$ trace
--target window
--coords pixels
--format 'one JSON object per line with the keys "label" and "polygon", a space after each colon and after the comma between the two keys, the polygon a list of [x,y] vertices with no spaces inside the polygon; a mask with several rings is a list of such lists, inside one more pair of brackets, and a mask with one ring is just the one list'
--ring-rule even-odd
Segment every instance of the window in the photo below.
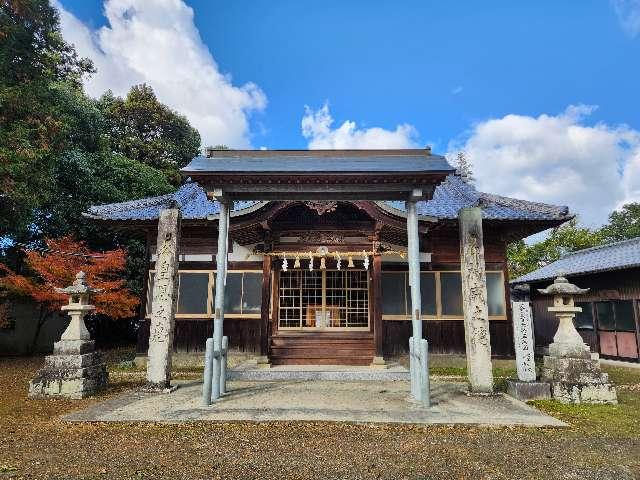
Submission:
{"label": "window", "polygon": [[[430,271],[421,273],[421,302],[422,318],[463,318],[461,274],[459,271]],[[408,272],[383,272],[381,281],[383,318],[390,320],[403,320],[411,318],[411,291],[408,280]],[[486,271],[488,308],[489,318],[494,319],[506,319],[506,312],[504,282],[504,277],[501,271]]]}
{"label": "window", "polygon": [[262,301],[262,272],[234,272],[230,271],[227,274],[225,293],[225,316],[230,315],[260,314]]}
{"label": "window", "polygon": [[488,311],[489,316],[503,316],[506,314],[505,309],[505,301],[504,282],[502,272],[486,272],[487,293]]}
{"label": "window", "polygon": [[[179,270],[179,278],[178,301],[176,316],[184,318],[213,318],[215,287],[215,270]],[[243,317],[258,318],[260,314],[262,299],[262,271],[228,271],[225,292],[225,318]],[[155,271],[150,270],[148,279],[146,315],[150,316],[152,312],[152,305]]]}
{"label": "window", "polygon": [[616,329],[618,331],[630,331],[635,332],[636,328],[633,307],[633,302],[629,300],[617,301],[613,302],[615,311]]}
{"label": "window", "polygon": [[383,272],[381,276],[382,302],[382,306],[383,314],[390,315],[407,315],[407,299],[408,289],[407,280],[408,274],[405,272]]}
{"label": "window", "polygon": [[436,276],[435,272],[421,272],[420,278],[421,290],[421,310],[423,315],[435,316],[437,312],[436,291]]}
{"label": "window", "polygon": [[200,272],[196,273],[188,272],[179,272],[179,289],[177,313],[180,314],[190,315],[195,314],[206,315],[210,310],[208,307],[208,295],[210,276],[209,272]]}
{"label": "window", "polygon": [[579,329],[594,329],[593,315],[592,304],[588,302],[576,302],[575,305],[582,308],[582,312],[577,312],[574,321],[575,327]]}
{"label": "window", "polygon": [[613,306],[612,302],[595,302],[598,321],[599,330],[615,330],[615,320]]}
{"label": "window", "polygon": [[460,272],[441,272],[440,275],[441,293],[442,313],[443,316],[452,316],[463,317],[462,293],[461,276]]}

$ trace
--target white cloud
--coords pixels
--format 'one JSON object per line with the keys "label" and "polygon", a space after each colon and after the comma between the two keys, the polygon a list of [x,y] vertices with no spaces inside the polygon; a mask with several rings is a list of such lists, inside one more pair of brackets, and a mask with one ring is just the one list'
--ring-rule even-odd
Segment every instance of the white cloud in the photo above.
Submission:
{"label": "white cloud", "polygon": [[305,114],[301,121],[302,134],[308,141],[308,149],[354,149],[417,148],[416,140],[417,132],[414,127],[408,124],[398,125],[394,131],[376,127],[368,128],[358,128],[354,121],[346,121],[336,129],[331,128],[334,121],[330,113],[328,104],[326,102],[322,108],[315,111],[305,105]]}
{"label": "white cloud", "polygon": [[640,34],[640,0],[610,0],[622,28],[628,36],[634,38]]}
{"label": "white cloud", "polygon": [[132,85],[145,82],[152,87],[161,101],[186,116],[194,127],[200,131],[204,145],[226,144],[235,148],[250,147],[249,115],[253,112],[265,109],[267,98],[257,85],[250,83],[240,86],[233,86],[230,76],[222,74],[194,24],[193,10],[181,0],[105,0],[104,12],[109,24],[96,31],[92,30],[66,10],[55,0],[54,4],[60,13],[63,36],[69,42],[74,44],[80,55],[91,58],[99,71],[85,82],[86,92],[97,97],[110,88],[116,95],[125,95]]}
{"label": "white cloud", "polygon": [[569,107],[559,115],[542,115],[535,117],[513,114],[481,122],[474,126],[462,142],[451,143],[450,152],[463,148],[473,163],[479,190],[535,201],[566,205],[579,214],[584,223],[596,226],[605,222],[609,213],[626,202],[640,200],[640,132],[625,126],[612,126],[604,124],[586,125],[585,121],[596,107],[580,105]]}
{"label": "white cloud", "polygon": [[451,89],[451,94],[453,95],[457,95],[461,93],[464,89],[462,86],[459,85]]}

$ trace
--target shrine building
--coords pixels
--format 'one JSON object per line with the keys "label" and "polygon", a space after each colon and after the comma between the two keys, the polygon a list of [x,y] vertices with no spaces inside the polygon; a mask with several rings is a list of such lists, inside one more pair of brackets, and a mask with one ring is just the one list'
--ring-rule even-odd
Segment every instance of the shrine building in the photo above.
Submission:
{"label": "shrine building", "polygon": [[[220,201],[229,206],[228,235],[228,266],[224,299],[224,336],[228,336],[230,349],[268,359],[271,364],[334,364],[367,365],[406,353],[412,330],[412,312],[418,311],[431,354],[465,354],[465,314],[461,273],[460,209],[480,208],[481,222],[473,235],[480,235],[484,249],[484,270],[491,353],[495,358],[514,355],[506,251],[509,243],[558,225],[572,218],[567,207],[542,204],[480,192],[456,173],[443,156],[435,155],[428,148],[405,150],[209,150],[181,170],[184,181],[174,194],[92,207],[84,215],[117,229],[126,229],[145,236],[147,268],[141,305],[137,355],[144,359],[148,350],[159,210],[176,206],[180,209],[179,276],[178,303],[173,339],[174,353],[193,354],[196,363],[202,357],[206,339],[212,336]],[[421,308],[412,310],[407,259],[408,242],[407,217],[410,202],[417,215]]]}

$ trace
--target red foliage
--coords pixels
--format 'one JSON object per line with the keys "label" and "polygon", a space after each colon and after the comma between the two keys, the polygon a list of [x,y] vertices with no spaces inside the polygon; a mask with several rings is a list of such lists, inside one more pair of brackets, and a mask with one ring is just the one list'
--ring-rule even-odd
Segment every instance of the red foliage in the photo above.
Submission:
{"label": "red foliage", "polygon": [[[96,312],[115,319],[132,317],[140,300],[126,288],[125,281],[121,276],[125,266],[126,252],[120,249],[100,253],[89,250],[84,242],[76,241],[70,236],[57,239],[47,239],[46,243],[51,252],[42,253],[35,251],[26,251],[26,263],[35,275],[27,276],[17,274],[1,263],[0,268],[6,275],[0,279],[0,286],[17,295],[30,297],[50,311],[55,311],[67,302],[68,295],[55,293],[55,287],[65,287],[71,284],[80,270],[85,272],[88,285],[104,290],[93,297],[92,302],[96,307]],[[58,252],[69,252],[101,257],[97,258],[70,255]]]}

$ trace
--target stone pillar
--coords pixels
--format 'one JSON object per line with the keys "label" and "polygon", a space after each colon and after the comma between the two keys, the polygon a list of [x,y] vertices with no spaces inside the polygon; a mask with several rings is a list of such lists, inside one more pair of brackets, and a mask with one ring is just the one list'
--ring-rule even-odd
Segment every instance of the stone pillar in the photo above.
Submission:
{"label": "stone pillar", "polygon": [[227,201],[219,200],[220,209],[219,214],[218,239],[217,247],[216,266],[215,298],[214,309],[213,350],[214,348],[212,375],[211,400],[215,401],[220,398],[221,392],[221,384],[220,379],[222,368],[221,363],[223,359],[221,354],[223,334],[224,306],[228,256],[228,233],[230,205]]}
{"label": "stone pillar", "polygon": [[525,401],[541,399],[545,399],[550,397],[550,388],[548,383],[544,382],[537,382],[536,369],[534,353],[533,324],[531,310],[530,306],[528,302],[513,302],[512,306],[514,337],[514,344],[518,379],[507,379],[507,393],[512,396],[520,400]]}
{"label": "stone pillar", "polygon": [[147,389],[163,391],[170,388],[172,351],[173,347],[173,337],[178,294],[179,276],[178,272],[181,214],[176,204],[160,211],[158,225],[157,248],[151,319],[150,326],[147,373]]}
{"label": "stone pillar", "polygon": [[512,302],[512,308],[514,335],[514,343],[516,359],[517,373],[519,380],[529,382],[536,380],[536,370],[534,354],[534,347],[531,308],[528,302]]}
{"label": "stone pillar", "polygon": [[459,209],[460,250],[463,304],[467,366],[471,391],[477,393],[493,393],[493,382],[488,312],[482,224],[482,213],[479,207]]}

